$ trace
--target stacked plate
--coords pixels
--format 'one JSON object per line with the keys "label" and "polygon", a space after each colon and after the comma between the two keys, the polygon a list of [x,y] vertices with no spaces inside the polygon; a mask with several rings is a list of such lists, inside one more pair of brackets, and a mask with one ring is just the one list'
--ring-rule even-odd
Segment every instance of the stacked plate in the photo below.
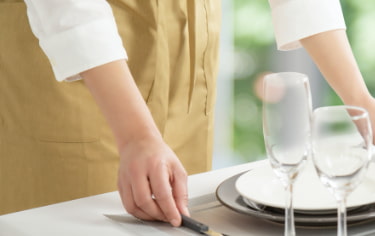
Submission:
{"label": "stacked plate", "polygon": [[[228,179],[221,183],[217,189],[216,194],[219,201],[224,205],[238,212],[278,223],[284,223],[285,190],[268,164],[264,166],[239,174]],[[308,163],[306,167],[300,174],[294,185],[293,206],[294,204],[295,222],[296,226],[305,227],[312,227],[337,226],[337,203],[330,192],[321,183],[311,163]],[[371,163],[366,177],[363,181],[348,198],[347,203],[347,221],[349,225],[375,220],[375,165]]]}

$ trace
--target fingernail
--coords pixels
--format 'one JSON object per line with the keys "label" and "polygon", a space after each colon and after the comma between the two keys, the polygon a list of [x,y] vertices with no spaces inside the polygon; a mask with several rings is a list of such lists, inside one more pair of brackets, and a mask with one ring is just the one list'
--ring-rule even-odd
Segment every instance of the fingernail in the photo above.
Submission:
{"label": "fingernail", "polygon": [[178,227],[179,225],[179,221],[176,219],[172,219],[170,222],[173,226]]}
{"label": "fingernail", "polygon": [[184,214],[188,216],[190,216],[190,213],[188,208],[186,206],[184,209]]}

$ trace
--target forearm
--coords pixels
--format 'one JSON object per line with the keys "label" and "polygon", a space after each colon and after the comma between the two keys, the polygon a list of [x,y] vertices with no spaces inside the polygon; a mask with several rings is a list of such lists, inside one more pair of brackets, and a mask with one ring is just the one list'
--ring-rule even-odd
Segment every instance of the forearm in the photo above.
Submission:
{"label": "forearm", "polygon": [[131,140],[136,139],[141,139],[153,136],[161,136],[146,105],[133,79],[126,62],[123,60],[118,60],[89,70],[82,73],[81,74],[86,84],[102,111],[106,117],[108,122],[112,129],[116,140],[120,149]]}
{"label": "forearm", "polygon": [[128,213],[142,219],[151,220],[161,220],[170,222],[173,226],[179,226],[181,222],[180,213],[188,215],[187,202],[187,174],[174,152],[164,142],[147,106],[133,79],[125,60],[119,60],[91,69],[81,74],[87,86],[106,117],[112,129],[119,147],[120,156],[118,186],[122,202]]}
{"label": "forearm", "polygon": [[368,91],[350,47],[345,30],[335,30],[318,34],[302,39],[301,42],[304,47],[313,59],[327,81],[330,85],[341,98],[345,104],[362,106],[372,100],[371,96]]}

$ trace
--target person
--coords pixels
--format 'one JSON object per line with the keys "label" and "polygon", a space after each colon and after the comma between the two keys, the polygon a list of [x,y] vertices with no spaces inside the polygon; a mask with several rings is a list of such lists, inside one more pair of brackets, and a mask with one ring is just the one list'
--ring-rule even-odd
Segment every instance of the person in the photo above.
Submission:
{"label": "person", "polygon": [[[1,180],[1,213],[8,212],[115,190],[117,178],[119,192],[125,209],[136,217],[147,220],[163,220],[177,227],[181,222],[180,213],[189,214],[187,207],[187,175],[211,169],[213,121],[220,27],[220,4],[214,0],[199,1],[195,0],[182,1],[94,0],[59,1],[26,0],[27,18],[24,3],[15,0],[0,3],[0,21],[3,34],[0,39],[0,73],[1,132],[0,136]],[[345,26],[338,0],[312,0],[294,1],[270,0],[277,42],[280,49],[287,50],[302,46],[309,52],[330,84],[347,104],[364,106],[374,118],[375,104],[367,89],[350,48],[345,32]],[[67,83],[55,83],[53,76],[59,81],[78,81]]]}

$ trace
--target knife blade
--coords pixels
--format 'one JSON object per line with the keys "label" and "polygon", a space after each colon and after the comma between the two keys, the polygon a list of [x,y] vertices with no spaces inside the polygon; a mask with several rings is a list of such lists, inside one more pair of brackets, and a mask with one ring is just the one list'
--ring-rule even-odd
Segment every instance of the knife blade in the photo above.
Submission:
{"label": "knife blade", "polygon": [[211,229],[206,225],[193,219],[190,217],[181,214],[182,220],[181,226],[187,227],[188,228],[196,232],[210,236],[230,236],[225,234],[224,234],[214,231]]}

